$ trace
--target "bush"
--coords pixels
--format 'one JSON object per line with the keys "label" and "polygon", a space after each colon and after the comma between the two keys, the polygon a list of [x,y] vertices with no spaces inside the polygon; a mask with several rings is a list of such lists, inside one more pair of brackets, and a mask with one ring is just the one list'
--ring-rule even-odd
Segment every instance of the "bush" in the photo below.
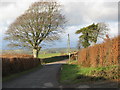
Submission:
{"label": "bush", "polygon": [[118,61],[120,60],[118,60],[120,56],[119,51],[120,45],[120,41],[119,43],[120,36],[116,37],[112,39],[109,39],[104,42],[101,44],[97,44],[93,46],[86,48],[83,49],[78,52],[78,64],[84,66],[88,67],[92,66],[90,67],[105,66],[114,65],[118,65]]}
{"label": "bush", "polygon": [[31,57],[27,57],[30,55],[26,56],[28,55],[24,55],[24,57],[19,56],[18,58],[18,56],[12,57],[14,56],[14,55],[9,58],[8,56],[8,58],[4,56],[5,57],[1,57],[2,61],[2,72],[3,78],[5,76],[12,75],[10,74],[21,72],[26,70],[31,69],[39,65],[40,63],[41,65],[40,59],[35,58]]}

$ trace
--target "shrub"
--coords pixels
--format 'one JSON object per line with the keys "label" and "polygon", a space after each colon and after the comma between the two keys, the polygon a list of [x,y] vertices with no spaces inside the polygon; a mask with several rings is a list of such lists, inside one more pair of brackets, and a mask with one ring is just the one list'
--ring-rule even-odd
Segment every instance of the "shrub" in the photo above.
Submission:
{"label": "shrub", "polygon": [[[14,56],[7,55],[2,57],[1,56],[2,62],[2,73],[3,77],[6,76],[10,75],[11,74],[21,72],[35,67],[39,65],[40,63],[41,65],[40,59],[36,58],[33,58],[31,55],[29,58],[29,55],[22,55],[20,56],[16,55],[18,56],[12,55]],[[6,57],[9,56],[11,57]]]}
{"label": "shrub", "polygon": [[93,46],[87,48],[81,49],[78,53],[78,64],[80,64],[80,65],[89,67],[92,66],[90,67],[105,66],[114,65],[118,65],[118,63],[120,56],[119,52],[120,50],[119,51],[120,45],[120,41],[119,43],[120,36],[110,39],[107,40],[101,44],[97,44]]}

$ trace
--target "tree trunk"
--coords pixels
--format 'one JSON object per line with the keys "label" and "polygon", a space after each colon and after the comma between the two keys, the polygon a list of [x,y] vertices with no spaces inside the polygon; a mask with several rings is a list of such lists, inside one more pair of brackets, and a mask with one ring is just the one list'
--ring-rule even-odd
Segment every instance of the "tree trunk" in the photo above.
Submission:
{"label": "tree trunk", "polygon": [[38,56],[39,50],[35,49],[33,49],[33,54],[34,58],[38,58]]}

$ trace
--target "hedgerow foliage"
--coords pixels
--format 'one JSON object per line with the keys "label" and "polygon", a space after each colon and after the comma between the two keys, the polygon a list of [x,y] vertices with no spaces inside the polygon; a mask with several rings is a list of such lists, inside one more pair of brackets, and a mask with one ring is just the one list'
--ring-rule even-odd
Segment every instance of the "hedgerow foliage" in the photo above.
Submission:
{"label": "hedgerow foliage", "polygon": [[86,67],[94,67],[105,66],[114,65],[118,65],[119,61],[118,63],[120,57],[120,53],[118,52],[120,52],[119,47],[120,49],[120,40],[119,42],[120,36],[119,36],[111,39],[110,38],[105,40],[102,44],[97,44],[93,46],[87,48],[81,49],[78,53],[78,64]]}
{"label": "hedgerow foliage", "polygon": [[3,78],[5,76],[12,75],[10,74],[21,72],[35,67],[39,65],[40,63],[40,59],[36,58],[32,58],[34,57],[30,55],[4,55],[0,57],[2,60],[2,72]]}

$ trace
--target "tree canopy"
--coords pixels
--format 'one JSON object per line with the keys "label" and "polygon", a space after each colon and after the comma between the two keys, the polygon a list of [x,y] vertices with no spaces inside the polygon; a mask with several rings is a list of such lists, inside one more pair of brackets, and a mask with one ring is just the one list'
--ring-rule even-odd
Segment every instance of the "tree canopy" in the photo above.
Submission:
{"label": "tree canopy", "polygon": [[76,31],[76,34],[81,34],[79,37],[79,41],[78,41],[80,46],[80,44],[85,48],[89,46],[93,43],[96,43],[99,38],[105,39],[104,38],[104,37],[107,33],[107,32],[109,29],[107,25],[108,24],[102,23],[98,23],[96,24],[94,23],[86,27],[81,28],[81,29]]}

